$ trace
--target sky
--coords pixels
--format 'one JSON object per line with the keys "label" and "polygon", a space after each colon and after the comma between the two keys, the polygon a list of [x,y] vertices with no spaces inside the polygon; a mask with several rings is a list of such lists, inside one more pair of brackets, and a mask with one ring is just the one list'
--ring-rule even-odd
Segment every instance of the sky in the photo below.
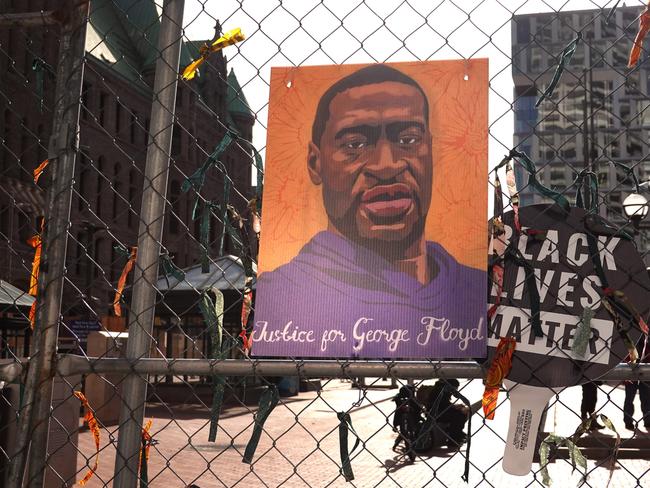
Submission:
{"label": "sky", "polygon": [[[249,104],[258,117],[254,130],[254,144],[262,150],[266,144],[266,128],[270,67],[329,64],[451,59],[489,58],[490,85],[489,94],[489,167],[495,166],[512,145],[514,124],[512,107],[513,85],[510,62],[511,46],[511,19],[512,15],[613,7],[614,0],[337,0],[185,0],[184,32],[188,39],[212,38],[215,19],[219,19],[224,32],[239,26],[247,37],[245,41],[224,51],[229,67],[234,68]],[[630,6],[643,4],[642,0],[628,0],[619,4]]]}

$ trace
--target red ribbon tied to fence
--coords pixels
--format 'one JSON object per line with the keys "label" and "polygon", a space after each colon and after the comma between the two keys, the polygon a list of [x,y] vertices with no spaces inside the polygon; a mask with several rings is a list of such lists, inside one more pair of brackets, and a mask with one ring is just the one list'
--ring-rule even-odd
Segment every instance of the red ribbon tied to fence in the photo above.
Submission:
{"label": "red ribbon tied to fence", "polygon": [[98,424],[87,399],[83,393],[79,391],[73,391],[74,395],[80,400],[85,409],[84,419],[93,435],[96,449],[95,459],[92,467],[88,467],[90,468],[82,480],[77,483],[83,487],[94,474],[98,467],[100,444],[100,432]]}
{"label": "red ribbon tied to fence", "polygon": [[116,291],[113,304],[114,312],[116,316],[121,317],[122,315],[121,305],[120,303],[121,299],[128,275],[132,269],[134,265],[135,261],[137,257],[137,246],[131,247],[131,249],[129,258],[123,269],[117,285]]}
{"label": "red ribbon tied to fence", "polygon": [[33,175],[34,183],[37,184],[40,177],[49,163],[49,159],[44,159],[33,171]]}
{"label": "red ribbon tied to fence", "polygon": [[[34,297],[37,297],[38,287],[38,280],[40,269],[42,250],[42,234],[44,226],[44,219],[41,219],[41,226],[40,233],[33,236],[27,240],[28,244],[35,249],[35,250],[30,277],[30,285],[28,293]],[[35,300],[30,307],[29,316],[30,325],[33,330],[35,324],[36,304]]]}
{"label": "red ribbon tied to fence", "polygon": [[502,337],[497,347],[485,380],[485,388],[482,400],[483,411],[486,419],[493,419],[497,403],[499,391],[503,380],[508,374],[512,366],[512,357],[517,343],[513,337]]}
{"label": "red ribbon tied to fence", "polygon": [[635,67],[639,60],[644,40],[650,30],[650,1],[639,18],[639,28],[634,40],[634,42],[630,52],[628,63],[629,68]]}

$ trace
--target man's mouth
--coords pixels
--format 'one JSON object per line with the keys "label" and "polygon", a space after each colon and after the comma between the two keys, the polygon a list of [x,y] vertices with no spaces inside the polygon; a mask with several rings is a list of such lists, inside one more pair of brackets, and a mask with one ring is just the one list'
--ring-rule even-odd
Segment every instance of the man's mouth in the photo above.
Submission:
{"label": "man's mouth", "polygon": [[402,183],[395,183],[386,185],[379,185],[369,189],[362,193],[361,198],[361,207],[372,217],[383,219],[388,218],[393,219],[402,216],[408,212],[414,202],[411,191],[408,186]]}

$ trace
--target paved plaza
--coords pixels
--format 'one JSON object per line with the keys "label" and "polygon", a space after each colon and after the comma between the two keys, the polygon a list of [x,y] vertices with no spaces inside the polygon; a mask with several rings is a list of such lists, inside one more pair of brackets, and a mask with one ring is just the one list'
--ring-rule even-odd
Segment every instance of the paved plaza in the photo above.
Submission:
{"label": "paved plaza", "polygon": [[[395,436],[390,426],[394,405],[392,398],[397,390],[388,388],[390,382],[380,382],[366,390],[361,404],[351,411],[352,424],[364,443],[353,455],[352,464],[355,480],[347,484],[339,472],[340,463],[337,412],[348,409],[359,400],[359,391],[348,382],[333,380],[325,383],[321,393],[309,392],[283,399],[269,417],[252,465],[240,461],[253,428],[252,411],[245,407],[225,408],[222,414],[216,443],[208,443],[209,411],[204,407],[182,404],[171,409],[162,405],[150,405],[147,410],[147,419],[153,419],[152,433],[157,443],[151,450],[149,463],[150,487],[176,488],[194,484],[202,488],[231,487],[398,487],[510,487],[541,486],[541,476],[514,477],[503,473],[500,461],[503,451],[509,413],[508,401],[500,406],[493,421],[485,421],[480,412],[472,418],[471,468],[468,485],[461,480],[466,452],[444,451],[418,458],[414,464],[406,464],[402,456],[391,450]],[[581,388],[570,388],[561,393],[547,414],[546,429],[568,437],[579,423]],[[646,459],[619,459],[609,486],[617,488],[650,486],[650,462]],[[112,486],[116,428],[102,429],[100,462],[96,476],[89,481],[88,487]],[[624,438],[633,434],[624,429],[621,407],[624,397],[624,389],[605,385],[599,393],[598,407],[611,419]],[[565,460],[559,460],[548,467],[555,487],[580,486],[581,475]],[[79,438],[78,470],[85,473],[86,459],[95,451],[91,433],[84,429]],[[590,459],[587,486],[605,487],[610,471]],[[461,382],[463,392],[472,403],[482,397],[481,381]],[[639,431],[634,436],[647,437],[647,432]],[[350,448],[355,440],[350,434]]]}

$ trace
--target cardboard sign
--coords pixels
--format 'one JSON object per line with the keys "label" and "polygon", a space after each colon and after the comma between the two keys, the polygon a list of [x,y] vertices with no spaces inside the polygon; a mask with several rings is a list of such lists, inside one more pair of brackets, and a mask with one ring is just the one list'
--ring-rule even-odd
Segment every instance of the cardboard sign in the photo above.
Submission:
{"label": "cardboard sign", "polygon": [[366,65],[346,65],[272,69],[262,226],[252,351],[255,356],[373,358],[456,358],[484,356],[486,345],[485,299],[487,295],[486,254],[487,230],[483,217],[487,209],[487,59]]}
{"label": "cardboard sign", "polygon": [[[545,238],[540,239],[521,233],[517,247],[521,255],[533,268],[540,300],[540,317],[543,337],[534,337],[530,323],[530,297],[525,283],[526,269],[506,260],[503,290],[499,307],[491,322],[488,334],[488,348],[492,355],[500,337],[515,337],[517,343],[508,380],[538,386],[552,387],[578,385],[599,377],[624,360],[628,353],[611,317],[602,303],[602,286],[588,247],[587,234],[593,234],[596,241],[599,259],[610,288],[622,291],[643,317],[647,318],[650,307],[647,297],[650,290],[650,280],[645,266],[632,241],[621,236],[611,235],[598,235],[585,224],[586,211],[574,207],[568,216],[564,216],[553,205],[535,205],[519,209],[523,230],[529,228],[545,233]],[[577,358],[572,351],[573,340],[586,306],[594,313],[590,323],[591,333],[585,355]],[[507,242],[512,238],[513,212],[504,215]],[[634,326],[628,332],[635,345],[641,334],[641,330]],[[495,303],[496,286],[490,292],[490,302]],[[624,321],[623,326],[628,329],[629,324]]]}
{"label": "cardboard sign", "polygon": [[[647,299],[650,283],[646,268],[632,241],[614,233],[615,227],[609,228],[594,220],[583,209],[573,208],[568,215],[552,205],[535,205],[519,209],[522,232],[513,242],[514,212],[504,214],[505,240],[517,248],[519,261],[506,258],[503,285],[499,306],[489,325],[488,338],[488,362],[493,358],[500,337],[514,337],[516,341],[511,370],[503,384],[508,390],[511,405],[509,427],[503,461],[503,470],[511,474],[522,476],[530,472],[541,417],[548,402],[562,387],[581,384],[597,378],[625,359],[628,351],[612,317],[603,304],[603,284],[596,267],[600,265],[609,288],[623,292],[642,317],[647,317],[650,305]],[[526,275],[533,272],[538,295],[542,336],[534,335],[531,323],[531,295],[526,283]],[[573,349],[574,338],[582,319],[585,308],[591,309],[590,329],[584,354],[578,355]],[[624,319],[622,324],[635,345],[642,333],[639,327]],[[498,288],[494,285],[490,294],[491,304],[496,302]],[[590,250],[588,235],[593,238]]]}

